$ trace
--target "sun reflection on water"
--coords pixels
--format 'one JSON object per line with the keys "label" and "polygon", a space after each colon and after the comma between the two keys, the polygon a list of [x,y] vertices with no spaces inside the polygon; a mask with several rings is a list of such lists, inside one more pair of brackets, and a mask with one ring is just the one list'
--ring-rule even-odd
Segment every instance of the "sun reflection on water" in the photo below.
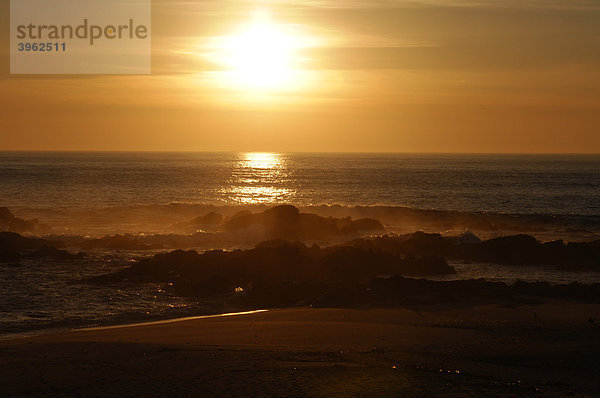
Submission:
{"label": "sun reflection on water", "polygon": [[290,202],[297,191],[290,186],[291,181],[292,169],[286,156],[281,154],[252,152],[240,154],[237,162],[232,172],[228,188],[224,190],[229,199],[235,202],[246,204],[256,204],[267,203]]}
{"label": "sun reflection on water", "polygon": [[281,167],[283,162],[282,159],[282,155],[271,153],[247,153],[242,155],[242,159],[240,161],[240,166],[244,168],[259,169],[271,169]]}

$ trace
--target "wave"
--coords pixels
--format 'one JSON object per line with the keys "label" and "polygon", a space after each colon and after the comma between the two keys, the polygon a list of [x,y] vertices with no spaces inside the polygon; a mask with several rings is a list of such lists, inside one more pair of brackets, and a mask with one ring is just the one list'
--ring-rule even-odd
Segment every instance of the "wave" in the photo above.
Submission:
{"label": "wave", "polygon": [[[31,208],[21,208],[12,211],[0,208],[0,230],[4,230],[35,235],[74,235],[96,237],[118,234],[189,234],[218,232],[234,218],[244,215],[263,213],[275,205],[217,205],[172,203],[164,205],[135,205],[85,209]],[[397,206],[351,206],[322,204],[324,205],[296,206],[301,214],[313,214],[320,217],[357,220],[375,220],[382,225],[386,233],[408,233],[418,230],[448,234],[472,231],[485,238],[515,233],[527,233],[545,241],[560,238],[573,241],[594,239],[600,235],[600,215],[509,214],[492,212],[467,212],[425,209]]]}

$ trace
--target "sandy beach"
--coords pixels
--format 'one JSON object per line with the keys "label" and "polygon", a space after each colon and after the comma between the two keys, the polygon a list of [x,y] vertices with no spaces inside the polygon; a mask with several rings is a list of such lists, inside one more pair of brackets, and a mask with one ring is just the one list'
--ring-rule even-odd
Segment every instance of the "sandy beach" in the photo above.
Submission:
{"label": "sandy beach", "polygon": [[5,396],[301,396],[451,396],[569,396],[592,397],[600,394],[600,333],[596,319],[600,319],[600,305],[556,301],[538,305],[512,307],[492,305],[465,309],[442,308],[385,310],[353,310],[304,308],[121,327],[80,330],[0,341],[0,395]]}

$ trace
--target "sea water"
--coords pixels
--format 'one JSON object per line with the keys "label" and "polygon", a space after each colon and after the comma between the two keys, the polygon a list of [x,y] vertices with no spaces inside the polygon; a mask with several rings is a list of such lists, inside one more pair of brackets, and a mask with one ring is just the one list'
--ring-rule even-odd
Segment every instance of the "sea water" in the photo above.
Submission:
{"label": "sea water", "polygon": [[76,208],[175,203],[231,204],[266,203],[369,205],[393,205],[429,209],[496,212],[520,214],[561,214],[600,215],[600,155],[499,155],[477,154],[293,154],[253,153],[114,153],[0,152],[0,205],[16,210],[23,208]]}

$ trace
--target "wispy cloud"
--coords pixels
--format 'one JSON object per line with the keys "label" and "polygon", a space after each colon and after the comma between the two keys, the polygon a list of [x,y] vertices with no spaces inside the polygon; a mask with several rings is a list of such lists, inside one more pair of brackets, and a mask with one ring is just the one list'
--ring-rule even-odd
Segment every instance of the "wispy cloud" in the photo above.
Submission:
{"label": "wispy cloud", "polygon": [[275,7],[304,8],[332,8],[336,9],[377,8],[398,8],[432,6],[455,7],[476,7],[509,8],[568,9],[600,9],[600,1],[596,0],[300,0],[265,0],[261,1],[251,0],[225,0],[183,1],[153,0],[154,7],[184,8],[188,11],[194,9],[198,11],[216,9],[225,12],[233,12],[237,9],[251,7]]}

